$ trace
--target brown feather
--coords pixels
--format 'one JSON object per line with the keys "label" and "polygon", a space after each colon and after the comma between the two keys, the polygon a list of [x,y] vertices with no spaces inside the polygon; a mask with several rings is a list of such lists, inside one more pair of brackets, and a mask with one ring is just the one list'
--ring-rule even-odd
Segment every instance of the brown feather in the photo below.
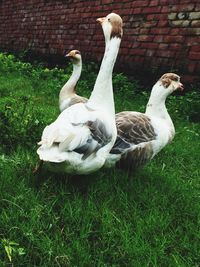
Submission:
{"label": "brown feather", "polygon": [[141,166],[145,164],[152,158],[153,154],[152,144],[151,143],[147,143],[145,146],[141,147],[139,146],[132,150],[128,150],[125,154],[122,155],[118,163],[117,161],[117,166],[123,169],[133,170],[139,166]]}
{"label": "brown feather", "polygon": [[[147,161],[151,159],[153,155],[153,150],[151,141],[155,140],[157,136],[152,125],[149,117],[144,114],[133,112],[126,111],[116,114],[116,124],[117,128],[118,136],[129,144],[134,146],[131,148],[127,148],[124,154],[121,155],[121,158],[117,164],[118,167],[126,169],[132,170],[139,166],[144,165]],[[116,142],[116,148],[114,144],[116,152],[118,148]],[[134,145],[138,145],[135,148]],[[143,144],[140,146],[141,142]]]}
{"label": "brown feather", "polygon": [[160,79],[160,80],[165,88],[166,88],[170,85],[172,81],[174,81],[178,82],[180,79],[181,78],[177,75],[173,73],[167,73],[163,75]]}
{"label": "brown feather", "polygon": [[110,17],[110,21],[112,25],[112,30],[110,38],[115,38],[113,37],[122,38],[123,31],[122,28],[122,20],[117,14],[117,16],[115,15]]}
{"label": "brown feather", "polygon": [[150,119],[144,114],[137,113],[133,112],[121,112],[117,114],[116,115],[116,123],[118,134],[121,138],[122,138],[127,142],[135,145],[144,142],[148,142],[156,139],[156,134],[152,125],[151,124]]}
{"label": "brown feather", "polygon": [[68,105],[69,107],[75,104],[80,103],[86,103],[88,100],[89,99],[76,95],[75,96],[71,98],[69,104]]}

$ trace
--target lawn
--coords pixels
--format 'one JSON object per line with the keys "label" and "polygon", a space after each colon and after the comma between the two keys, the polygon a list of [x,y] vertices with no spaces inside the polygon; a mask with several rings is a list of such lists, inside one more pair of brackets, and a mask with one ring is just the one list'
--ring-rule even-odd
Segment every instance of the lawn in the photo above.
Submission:
{"label": "lawn", "polygon": [[[200,102],[200,87],[183,95],[170,96],[167,100],[167,106],[176,128],[176,135],[172,143],[166,147],[148,164],[129,177],[126,172],[115,168],[106,170],[102,169],[92,175],[71,177],[63,174],[54,174],[44,169],[40,176],[34,176],[32,171],[38,159],[36,153],[37,145],[44,127],[55,119],[59,113],[58,106],[58,92],[71,73],[71,66],[63,70],[56,68],[51,70],[41,65],[33,65],[19,61],[11,55],[7,56],[0,54],[0,138],[1,142],[0,151],[0,266],[31,267],[35,266],[90,267],[145,267],[149,266],[156,267],[194,267],[200,266],[200,128],[199,120]],[[135,110],[143,112],[149,96],[149,88],[143,88],[140,82],[121,74],[114,74],[113,80],[115,95],[116,110]],[[77,89],[80,95],[89,96],[98,70],[95,64],[90,63],[85,67]]]}

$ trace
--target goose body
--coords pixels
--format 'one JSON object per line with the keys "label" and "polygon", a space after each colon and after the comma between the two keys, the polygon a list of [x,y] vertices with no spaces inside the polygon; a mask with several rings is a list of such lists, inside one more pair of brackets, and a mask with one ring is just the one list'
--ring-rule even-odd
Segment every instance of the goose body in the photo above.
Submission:
{"label": "goose body", "polygon": [[[116,14],[112,13],[104,18],[98,19],[102,26],[106,43],[106,47],[99,73],[97,77],[93,91],[87,103],[79,103],[69,107],[62,112],[55,121],[44,129],[41,140],[37,152],[41,160],[47,162],[50,169],[54,171],[62,171],[75,174],[86,174],[94,171],[102,167],[115,141],[117,133],[115,122],[115,114],[113,93],[112,86],[112,73],[118,52],[122,34],[122,19]],[[113,24],[118,25],[118,30],[113,33]]]}
{"label": "goose body", "polygon": [[116,164],[121,167],[129,170],[134,169],[139,166],[143,165],[150,160],[165,146],[172,140],[175,134],[175,128],[166,108],[165,103],[167,96],[177,89],[183,89],[183,86],[180,82],[180,78],[178,75],[171,73],[165,73],[153,87],[150,98],[146,107],[145,113],[130,111],[126,111],[116,114],[117,138],[106,162],[106,166],[112,166]]}
{"label": "goose body", "polygon": [[76,89],[76,85],[80,77],[82,69],[82,59],[80,51],[76,50],[72,50],[65,56],[71,59],[73,66],[73,70],[72,74],[70,78],[62,88],[59,94],[59,108],[61,112],[67,108],[77,103],[83,103],[87,102],[87,98],[82,97],[76,94],[75,87]]}

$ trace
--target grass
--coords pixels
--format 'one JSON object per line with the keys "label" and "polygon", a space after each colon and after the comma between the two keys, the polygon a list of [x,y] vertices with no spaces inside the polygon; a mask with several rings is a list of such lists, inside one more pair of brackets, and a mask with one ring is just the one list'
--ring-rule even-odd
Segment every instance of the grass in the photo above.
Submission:
{"label": "grass", "polygon": [[[123,266],[182,267],[198,267],[200,262],[200,171],[199,142],[200,128],[198,116],[200,94],[194,91],[181,96],[170,96],[167,105],[176,127],[176,136],[172,143],[165,148],[147,165],[128,178],[127,172],[118,169],[100,170],[92,175],[71,177],[66,175],[53,174],[44,170],[41,177],[35,177],[32,173],[32,169],[37,161],[36,144],[45,125],[55,119],[58,114],[58,93],[63,83],[69,76],[71,68],[64,71],[57,69],[50,70],[41,66],[33,66],[27,63],[20,62],[13,57],[0,54],[0,111],[1,142],[0,169],[0,266],[43,266],[78,266],[119,267]],[[126,110],[134,110],[143,111],[150,92],[141,89],[139,82],[132,80],[121,74],[114,74],[114,83],[116,107],[117,111]],[[85,69],[78,87],[79,93],[86,96],[90,94],[97,70],[95,65],[90,64]]]}

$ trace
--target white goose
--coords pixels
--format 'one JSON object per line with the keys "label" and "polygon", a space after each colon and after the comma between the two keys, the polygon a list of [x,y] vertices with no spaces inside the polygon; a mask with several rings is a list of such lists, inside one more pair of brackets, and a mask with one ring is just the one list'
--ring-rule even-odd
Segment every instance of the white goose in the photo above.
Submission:
{"label": "white goose", "polygon": [[105,166],[110,167],[116,164],[120,167],[130,170],[132,170],[139,166],[144,164],[151,159],[166,145],[173,139],[175,132],[175,128],[166,108],[165,101],[168,95],[179,89],[183,91],[183,86],[180,82],[180,77],[173,73],[165,73],[153,87],[146,109],[145,114],[132,111],[126,111],[116,114],[116,121],[118,136],[106,162]]}
{"label": "white goose", "polygon": [[63,111],[55,121],[44,129],[37,153],[42,161],[50,162],[49,167],[54,171],[63,171],[67,173],[86,174],[94,171],[102,167],[115,141],[117,135],[115,121],[115,113],[113,93],[112,82],[112,73],[121,41],[122,33],[122,18],[116,14],[112,13],[107,16],[108,17],[98,19],[102,26],[105,38],[106,46],[104,55],[100,70],[92,93],[87,103],[79,103],[72,106]]}
{"label": "white goose", "polygon": [[59,94],[59,108],[61,112],[72,105],[76,104],[77,103],[83,103],[87,102],[87,99],[76,94],[75,90],[76,86],[77,83],[80,77],[82,69],[82,59],[80,51],[76,50],[73,50],[66,54],[66,57],[68,57],[71,59],[73,66],[73,71],[71,76],[70,77],[70,78],[62,88]]}

